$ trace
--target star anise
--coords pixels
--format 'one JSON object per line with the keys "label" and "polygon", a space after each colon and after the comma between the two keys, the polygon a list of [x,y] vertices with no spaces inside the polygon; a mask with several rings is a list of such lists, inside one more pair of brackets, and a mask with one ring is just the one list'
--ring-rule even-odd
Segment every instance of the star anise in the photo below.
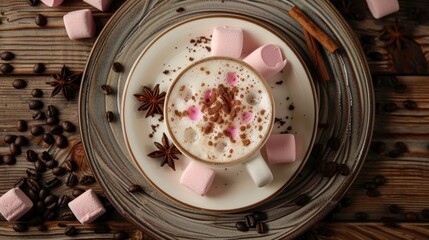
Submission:
{"label": "star anise", "polygon": [[167,137],[165,133],[163,133],[162,142],[162,144],[158,143],[159,142],[154,142],[154,145],[159,149],[147,155],[152,158],[158,158],[162,157],[163,159],[162,164],[161,162],[161,167],[165,165],[167,162],[167,165],[175,171],[175,167],[174,160],[180,159],[176,156],[181,154],[181,153],[174,144],[170,143],[169,142]]}
{"label": "star anise", "polygon": [[53,97],[59,93],[61,90],[63,94],[67,101],[73,97],[75,91],[79,90],[80,84],[80,80],[82,76],[82,72],[77,73],[75,74],[71,74],[70,72],[64,64],[62,68],[60,74],[54,74],[53,73],[52,78],[54,78],[54,81],[46,82],[46,84],[48,84],[54,87],[54,88],[51,94],[51,97]]}
{"label": "star anise", "polygon": [[410,38],[406,33],[406,29],[405,27],[400,25],[398,19],[395,19],[395,24],[393,25],[384,26],[383,32],[380,38],[385,41],[386,41],[389,46],[401,50],[404,43],[410,39]]}
{"label": "star anise", "polygon": [[143,102],[143,105],[138,108],[139,111],[146,110],[147,110],[146,116],[144,117],[154,116],[154,114],[158,114],[163,115],[163,106],[165,98],[166,93],[164,92],[160,92],[159,88],[159,84],[157,84],[154,88],[153,90],[152,90],[145,86],[143,88],[143,94],[134,94],[137,100]]}

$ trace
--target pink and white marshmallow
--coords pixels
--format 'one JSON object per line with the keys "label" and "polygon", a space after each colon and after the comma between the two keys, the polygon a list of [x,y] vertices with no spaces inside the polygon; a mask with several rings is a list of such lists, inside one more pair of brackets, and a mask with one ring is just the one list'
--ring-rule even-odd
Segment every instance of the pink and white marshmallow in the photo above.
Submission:
{"label": "pink and white marshmallow", "polygon": [[106,210],[96,194],[92,189],[89,189],[83,193],[75,199],[67,204],[79,222],[83,224],[91,223],[92,222],[106,212]]}
{"label": "pink and white marshmallow", "polygon": [[225,27],[215,27],[213,31],[211,43],[211,51],[213,56],[225,56],[234,58],[238,58],[242,55],[243,41],[243,33],[241,28],[232,27],[228,27],[224,26]]}
{"label": "pink and white marshmallow", "polygon": [[250,65],[256,70],[266,79],[274,75],[279,72],[285,67],[287,63],[287,59],[283,59],[282,53],[280,48],[276,45],[272,44],[267,44],[260,47],[242,60]]}
{"label": "pink and white marshmallow", "polygon": [[270,164],[290,163],[296,161],[296,149],[295,136],[292,134],[272,134],[267,141],[266,146],[267,159]]}
{"label": "pink and white marshmallow", "polygon": [[67,13],[63,18],[65,27],[69,38],[73,40],[77,39],[88,38],[94,37],[95,33],[96,26],[93,17],[92,12],[88,9],[82,9],[84,10],[79,10]]}
{"label": "pink and white marshmallow", "polygon": [[112,2],[112,0],[82,0],[85,2],[96,8],[101,11],[104,12],[108,10]]}
{"label": "pink and white marshmallow", "polygon": [[187,111],[189,118],[194,121],[197,121],[201,119],[203,115],[200,109],[197,107],[193,105],[194,106],[190,106]]}
{"label": "pink and white marshmallow", "polygon": [[215,176],[215,172],[211,169],[201,165],[199,163],[192,161],[186,168],[182,174],[180,179],[180,183],[194,192],[200,196],[204,196],[210,189],[214,180]]}
{"label": "pink and white marshmallow", "polygon": [[399,4],[398,0],[367,0],[367,4],[372,15],[377,19],[381,18],[385,16],[393,13],[399,11]]}
{"label": "pink and white marshmallow", "polygon": [[43,3],[47,6],[52,7],[56,7],[62,4],[63,2],[63,0],[41,0],[42,4]]}
{"label": "pink and white marshmallow", "polygon": [[26,213],[32,208],[33,204],[32,202],[21,189],[17,188],[13,188],[0,197],[0,212],[7,221],[14,221],[18,219]]}

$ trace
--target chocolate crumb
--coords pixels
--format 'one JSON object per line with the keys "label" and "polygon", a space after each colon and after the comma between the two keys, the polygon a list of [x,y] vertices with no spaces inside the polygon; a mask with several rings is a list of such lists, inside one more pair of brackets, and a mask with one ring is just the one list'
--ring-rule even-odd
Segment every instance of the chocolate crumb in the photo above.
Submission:
{"label": "chocolate crumb", "polygon": [[274,84],[281,85],[283,84],[283,81],[279,81]]}
{"label": "chocolate crumb", "polygon": [[177,9],[176,10],[177,13],[180,13],[186,10],[182,7],[181,7]]}
{"label": "chocolate crumb", "polygon": [[289,105],[289,110],[294,110],[295,108],[296,107],[292,104]]}
{"label": "chocolate crumb", "polygon": [[168,70],[164,70],[162,73],[166,75],[170,73],[170,71]]}

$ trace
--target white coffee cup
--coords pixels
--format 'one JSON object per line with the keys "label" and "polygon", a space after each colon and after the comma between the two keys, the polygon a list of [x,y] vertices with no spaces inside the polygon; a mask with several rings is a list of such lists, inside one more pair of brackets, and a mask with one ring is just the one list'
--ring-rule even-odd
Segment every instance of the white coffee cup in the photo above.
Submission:
{"label": "white coffee cup", "polygon": [[274,101],[264,78],[248,64],[238,59],[226,57],[215,56],[206,58],[195,62],[183,69],[169,87],[164,104],[164,114],[169,137],[175,145],[183,154],[191,159],[212,167],[226,167],[240,164],[244,164],[248,173],[259,188],[267,185],[273,180],[273,176],[260,152],[271,133],[274,122]]}

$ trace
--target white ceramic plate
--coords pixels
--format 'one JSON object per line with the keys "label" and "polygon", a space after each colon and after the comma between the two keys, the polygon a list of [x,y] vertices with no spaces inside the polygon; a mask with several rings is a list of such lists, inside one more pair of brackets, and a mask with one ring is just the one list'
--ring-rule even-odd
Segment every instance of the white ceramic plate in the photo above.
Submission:
{"label": "white ceramic plate", "polygon": [[[240,211],[260,204],[270,199],[285,188],[296,176],[308,157],[315,138],[318,112],[315,91],[310,74],[297,52],[293,50],[287,42],[266,27],[247,18],[233,15],[221,15],[217,14],[196,18],[178,24],[164,32],[154,39],[142,53],[131,70],[125,87],[121,109],[121,120],[126,144],[133,159],[145,178],[157,189],[174,201],[192,207],[211,211],[228,212]],[[206,196],[198,196],[179,183],[180,176],[190,160],[183,156],[179,160],[175,161],[176,171],[171,170],[167,165],[160,167],[161,159],[155,159],[147,157],[149,153],[155,150],[154,141],[161,142],[162,133],[166,131],[164,121],[159,121],[160,115],[153,117],[145,118],[146,112],[137,110],[141,103],[137,101],[133,95],[142,92],[143,85],[151,88],[160,83],[160,91],[166,91],[172,81],[183,68],[194,61],[211,55],[210,50],[210,41],[204,40],[210,38],[214,26],[224,26],[239,27],[243,29],[245,41],[242,58],[261,45],[269,43],[277,44],[288,59],[288,64],[282,72],[270,78],[269,83],[276,103],[276,117],[281,118],[282,122],[277,121],[273,129],[273,133],[287,132],[295,134],[297,149],[297,159],[295,163],[270,166],[274,176],[273,183],[263,188],[256,187],[242,165],[226,168],[216,168],[216,178],[212,187]],[[154,133],[152,126],[156,129]]]}

